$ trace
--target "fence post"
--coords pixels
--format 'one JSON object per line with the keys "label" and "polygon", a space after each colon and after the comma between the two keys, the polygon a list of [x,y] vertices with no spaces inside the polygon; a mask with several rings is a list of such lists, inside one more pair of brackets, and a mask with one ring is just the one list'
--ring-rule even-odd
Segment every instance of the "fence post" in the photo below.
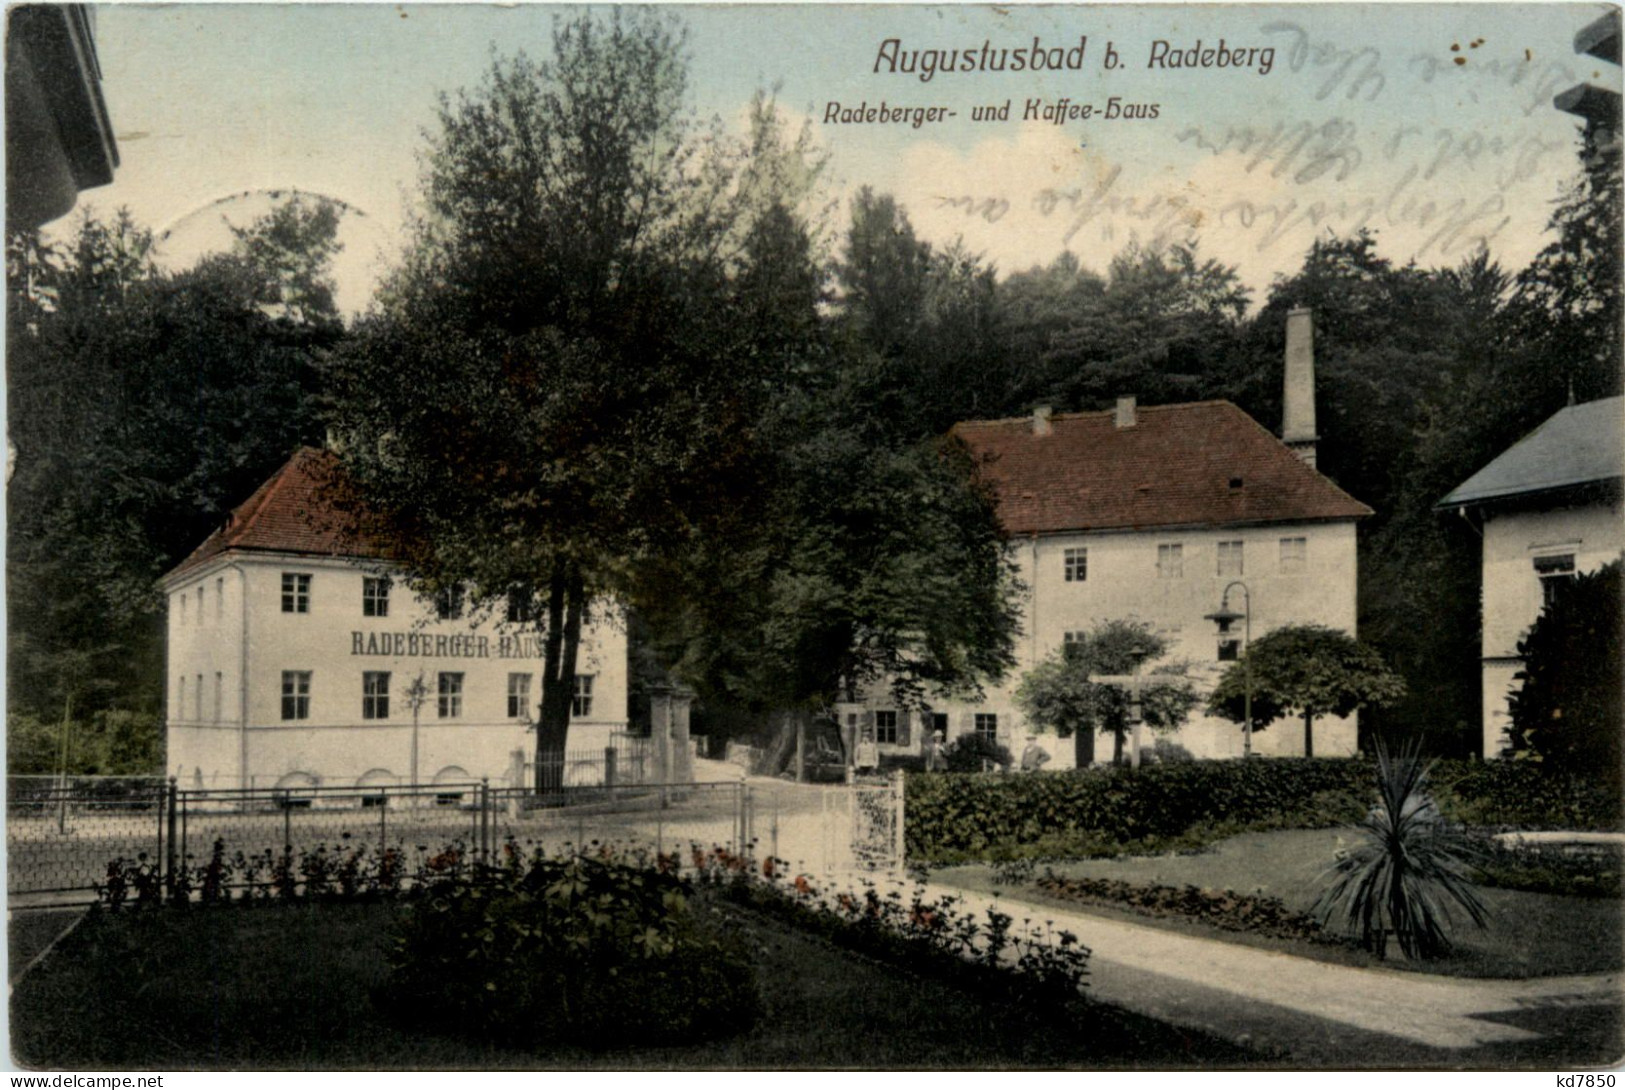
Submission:
{"label": "fence post", "polygon": [[616,765],[617,751],[614,746],[606,746],[604,752],[605,763],[604,768],[604,786],[611,788],[615,787],[616,775]]}
{"label": "fence post", "polygon": [[480,812],[480,853],[482,861],[488,864],[490,860],[490,806],[488,777],[482,777],[479,794]]}
{"label": "fence post", "polygon": [[893,832],[892,857],[896,868],[901,869],[906,863],[905,824],[906,792],[906,771],[899,769],[893,772],[891,801]]}
{"label": "fence post", "polygon": [[389,795],[386,790],[382,803],[378,808],[380,815],[380,860],[387,849],[387,818]]}
{"label": "fence post", "polygon": [[173,899],[176,876],[177,853],[176,848],[176,834],[178,793],[176,779],[171,776],[168,781],[166,797],[167,805],[167,835],[168,839],[166,860],[167,868],[167,891]]}

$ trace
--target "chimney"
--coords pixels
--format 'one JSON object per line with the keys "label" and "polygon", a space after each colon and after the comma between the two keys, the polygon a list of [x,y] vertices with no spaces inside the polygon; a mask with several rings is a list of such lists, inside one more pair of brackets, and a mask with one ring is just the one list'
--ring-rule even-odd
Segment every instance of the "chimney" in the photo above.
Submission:
{"label": "chimney", "polygon": [[1312,311],[1307,308],[1295,308],[1287,314],[1283,408],[1282,439],[1303,461],[1312,467],[1316,465],[1316,422]]}
{"label": "chimney", "polygon": [[1136,396],[1121,396],[1117,398],[1114,420],[1116,428],[1122,429],[1135,427],[1136,421]]}
{"label": "chimney", "polygon": [[1052,428],[1051,421],[1052,407],[1046,403],[1034,407],[1032,418],[1032,434],[1037,437],[1051,435]]}

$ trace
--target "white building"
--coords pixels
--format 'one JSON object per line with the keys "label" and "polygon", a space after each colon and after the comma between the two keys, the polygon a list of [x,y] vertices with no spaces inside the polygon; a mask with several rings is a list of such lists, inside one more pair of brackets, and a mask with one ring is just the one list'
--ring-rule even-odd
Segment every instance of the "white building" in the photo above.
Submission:
{"label": "white building", "polygon": [[1507,699],[1522,664],[1516,647],[1544,607],[1568,580],[1619,558],[1625,549],[1625,528],[1621,507],[1622,468],[1625,464],[1625,399],[1615,397],[1564,408],[1441,500],[1438,508],[1458,512],[1480,529],[1482,540],[1482,633],[1483,755],[1494,758],[1504,749],[1509,720]]}
{"label": "white building", "polygon": [[[1218,611],[1225,588],[1238,579],[1247,587],[1253,639],[1283,625],[1313,623],[1356,632],[1356,521],[1372,513],[1316,470],[1311,314],[1299,309],[1288,320],[1284,442],[1228,401],[1143,407],[1124,397],[1113,411],[1056,415],[1041,407],[1030,417],[959,424],[954,431],[985,464],[1027,593],[1016,668],[977,705],[943,702],[922,713],[889,707],[882,687],[862,702],[837,706],[844,724],[874,730],[882,753],[919,750],[922,726],[943,731],[949,740],[973,731],[993,738],[1019,756],[1029,729],[1013,698],[1022,675],[1077,634],[1111,619],[1144,621],[1168,640],[1171,650],[1160,662],[1182,661],[1206,690],[1241,649],[1240,632],[1222,640],[1208,615]],[[1241,756],[1244,740],[1240,725],[1198,712],[1170,740],[1197,757]],[[1356,717],[1316,719],[1313,754],[1334,757],[1356,752]],[[1048,768],[1071,767],[1075,760],[1110,760],[1110,738],[1085,736],[1080,743],[1039,735],[1053,759]],[[1261,755],[1294,756],[1305,752],[1301,720],[1285,719],[1254,735],[1253,750]],[[1239,611],[1242,591],[1230,594],[1230,607]]]}
{"label": "white building", "polygon": [[[396,577],[381,552],[336,531],[337,520],[321,502],[317,483],[329,454],[302,449],[161,583],[168,597],[167,766],[184,787],[367,786],[478,780],[509,784],[534,760],[533,722],[540,695],[540,641],[533,625],[508,624],[505,617],[466,618],[459,602],[420,600]],[[627,656],[624,623],[602,615],[584,628],[567,757],[598,755],[627,724]],[[423,700],[414,717],[408,690],[421,678]]]}

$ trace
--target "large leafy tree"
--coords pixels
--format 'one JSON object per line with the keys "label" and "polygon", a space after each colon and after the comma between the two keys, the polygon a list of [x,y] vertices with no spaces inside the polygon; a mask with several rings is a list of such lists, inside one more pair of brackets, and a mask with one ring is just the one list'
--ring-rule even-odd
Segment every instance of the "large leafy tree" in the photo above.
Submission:
{"label": "large leafy tree", "polygon": [[[13,710],[66,719],[107,706],[154,712],[162,695],[162,601],[154,581],[216,527],[220,519],[298,446],[319,436],[314,408],[315,362],[342,332],[338,318],[322,295],[337,217],[323,204],[293,200],[239,231],[233,248],[174,274],[155,267],[150,233],[122,213],[105,220],[86,212],[66,242],[51,248],[32,235],[12,238],[8,252],[8,348],[9,428],[17,459],[8,491],[8,586],[10,701]],[[298,307],[286,306],[294,267],[303,286]]]}
{"label": "large leafy tree", "polygon": [[1625,333],[1621,309],[1621,250],[1625,243],[1625,207],[1621,149],[1617,139],[1601,144],[1587,133],[1580,149],[1581,170],[1558,199],[1547,228],[1553,239],[1517,278],[1514,308],[1526,338],[1538,344],[1545,358],[1542,372],[1550,391],[1566,390],[1581,402],[1619,394],[1621,386],[1622,337]]}
{"label": "large leafy tree", "polygon": [[865,350],[871,354],[862,396],[884,413],[895,436],[906,441],[940,435],[961,420],[999,416],[1009,402],[1008,349],[994,270],[958,241],[939,249],[917,238],[905,210],[890,196],[863,187],[853,200],[841,258],[833,265],[837,293],[833,319],[852,350]]}
{"label": "large leafy tree", "polygon": [[[734,198],[736,162],[686,115],[682,31],[662,14],[614,11],[559,21],[548,60],[497,59],[482,87],[444,98],[425,160],[422,210],[404,260],[329,376],[348,486],[424,590],[463,585],[480,608],[514,596],[533,604],[544,650],[536,755],[540,787],[563,755],[581,632],[595,610],[640,603],[653,574],[701,542],[723,540],[750,520],[761,482],[756,431],[771,385],[766,352],[734,319],[731,283],[753,223]],[[774,283],[786,293],[810,289],[788,277]],[[775,228],[761,219],[756,244]]]}
{"label": "large leafy tree", "polygon": [[1151,667],[1143,684],[1141,714],[1146,725],[1161,734],[1178,729],[1198,701],[1179,664],[1155,662],[1167,652],[1167,641],[1143,622],[1116,620],[1102,622],[1039,663],[1022,677],[1015,697],[1028,721],[1040,729],[1075,738],[1080,766],[1093,759],[1093,737],[1096,732],[1113,737],[1113,763],[1123,763],[1125,742],[1131,728],[1129,692],[1119,684],[1097,681],[1102,675],[1131,675],[1137,667]]}
{"label": "large leafy tree", "polygon": [[1086,280],[1077,281],[1077,305],[1062,328],[1053,333],[1041,357],[1045,389],[1032,391],[1036,396],[1051,395],[1066,407],[1086,409],[1109,403],[1118,395],[1133,395],[1150,404],[1195,400],[1208,395],[1218,380],[1226,352],[1236,344],[1249,295],[1232,267],[1199,255],[1193,246],[1176,245],[1160,249],[1130,246],[1112,258],[1100,293],[1089,293]]}
{"label": "large leafy tree", "polygon": [[736,281],[735,314],[773,316],[749,343],[771,361],[773,395],[761,422],[764,479],[757,516],[724,536],[701,538],[644,572],[659,578],[640,606],[667,661],[700,689],[709,706],[735,708],[780,724],[782,739],[845,691],[884,681],[905,706],[948,693],[968,694],[1009,668],[1017,618],[1014,575],[990,497],[978,486],[974,464],[959,443],[939,438],[916,438],[875,394],[889,362],[842,327],[819,320],[818,278],[807,270],[809,244],[794,237],[807,229],[780,211],[770,232],[751,232],[745,267]]}
{"label": "large leafy tree", "polygon": [[1361,708],[1391,703],[1405,692],[1402,680],[1388,669],[1376,651],[1345,633],[1322,625],[1296,625],[1279,628],[1254,641],[1240,660],[1226,670],[1208,701],[1209,712],[1241,724],[1245,717],[1244,706],[1249,683],[1252,691],[1255,730],[1269,724],[1262,716],[1280,717],[1300,715],[1304,724],[1304,755],[1313,756],[1313,725],[1316,718],[1327,715],[1345,716]]}
{"label": "large leafy tree", "polygon": [[1621,562],[1615,561],[1592,573],[1578,575],[1539,616],[1518,648],[1525,664],[1516,677],[1521,684],[1509,697],[1510,726],[1508,751],[1511,756],[1537,760],[1556,769],[1594,776],[1616,785],[1620,782],[1622,753],[1621,730],[1625,709],[1622,705],[1622,640]]}

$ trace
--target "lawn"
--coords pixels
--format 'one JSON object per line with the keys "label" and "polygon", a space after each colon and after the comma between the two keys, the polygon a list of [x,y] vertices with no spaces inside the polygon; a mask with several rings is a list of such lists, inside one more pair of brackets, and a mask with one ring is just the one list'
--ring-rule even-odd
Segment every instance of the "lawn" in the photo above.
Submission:
{"label": "lawn", "polygon": [[[1625,964],[1625,906],[1619,899],[1564,896],[1483,887],[1480,892],[1491,914],[1488,929],[1480,931],[1468,924],[1453,932],[1458,948],[1449,958],[1408,964],[1392,948],[1387,966],[1463,977],[1529,977],[1617,971]],[[1192,886],[1277,897],[1299,913],[1310,910],[1320,887],[1320,878],[1347,832],[1333,829],[1253,833],[1230,837],[1203,853],[1068,861],[1051,865],[1058,876],[1108,878],[1144,885]],[[1076,909],[1139,923],[1345,964],[1368,965],[1377,963],[1368,953],[1347,946],[1271,938],[1216,928],[1185,919],[1146,916],[1121,909],[1069,900],[1057,902],[1028,885],[998,885],[990,867],[979,865],[933,870],[934,880],[975,890],[999,890],[1003,895],[1039,903],[1063,903]]]}
{"label": "lawn", "polygon": [[247,1068],[267,1069],[762,1068],[1196,1067],[1257,1065],[1270,1057],[1101,1004],[1078,1024],[1061,1025],[1026,1012],[996,1007],[958,988],[888,968],[754,916],[741,917],[755,946],[766,1013],[754,1030],[740,1037],[685,1047],[598,1052],[562,1048],[538,1054],[404,1032],[374,1014],[369,992],[387,979],[380,941],[398,907],[385,904],[271,904],[185,913],[101,914],[87,920],[12,992],[11,1029],[15,1062],[31,1067],[148,1069]]}

